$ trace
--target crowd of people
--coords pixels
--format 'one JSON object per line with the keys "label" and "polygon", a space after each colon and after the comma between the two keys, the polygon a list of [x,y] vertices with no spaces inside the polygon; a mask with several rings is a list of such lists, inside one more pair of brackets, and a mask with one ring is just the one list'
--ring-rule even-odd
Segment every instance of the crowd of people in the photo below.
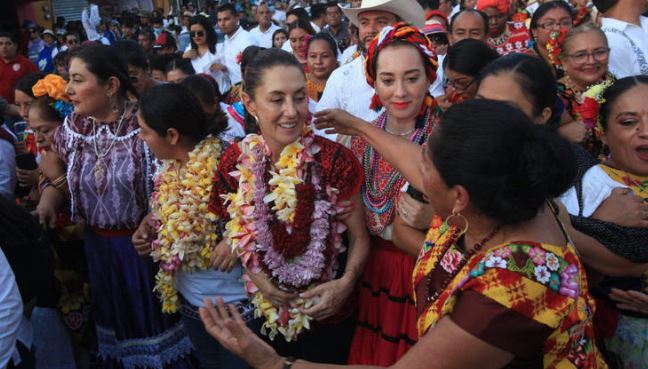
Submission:
{"label": "crowd of people", "polygon": [[28,21],[21,30],[0,31],[0,348],[0,368],[212,369],[367,368],[648,368],[648,21],[646,0],[460,0],[365,0],[346,3],[242,1],[195,7],[190,3],[165,17],[163,10],[105,15],[93,1],[81,12],[81,23],[58,19],[50,30]]}

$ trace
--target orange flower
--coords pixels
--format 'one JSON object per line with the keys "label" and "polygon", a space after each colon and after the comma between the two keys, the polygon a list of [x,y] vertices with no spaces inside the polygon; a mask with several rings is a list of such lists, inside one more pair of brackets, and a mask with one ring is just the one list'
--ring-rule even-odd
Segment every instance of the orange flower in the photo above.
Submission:
{"label": "orange flower", "polygon": [[62,77],[54,74],[49,74],[42,79],[41,79],[32,87],[32,91],[35,97],[48,96],[55,100],[69,101],[69,100],[65,92],[67,83]]}

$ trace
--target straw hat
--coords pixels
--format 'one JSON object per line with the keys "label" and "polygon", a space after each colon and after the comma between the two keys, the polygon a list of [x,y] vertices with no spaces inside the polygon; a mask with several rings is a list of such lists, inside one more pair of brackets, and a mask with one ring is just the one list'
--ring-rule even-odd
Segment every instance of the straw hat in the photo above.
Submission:
{"label": "straw hat", "polygon": [[351,23],[358,26],[358,15],[363,12],[370,11],[383,11],[391,13],[397,16],[402,20],[410,23],[418,28],[422,28],[425,22],[424,11],[420,4],[415,0],[362,0],[361,6],[357,8],[345,8],[341,7],[341,10]]}

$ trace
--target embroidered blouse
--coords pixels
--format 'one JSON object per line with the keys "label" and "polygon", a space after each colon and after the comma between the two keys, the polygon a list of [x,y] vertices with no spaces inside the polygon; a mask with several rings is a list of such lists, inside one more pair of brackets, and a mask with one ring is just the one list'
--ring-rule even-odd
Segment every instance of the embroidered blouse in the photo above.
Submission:
{"label": "embroidered blouse", "polygon": [[504,56],[513,53],[525,53],[529,46],[530,37],[527,27],[522,23],[512,22],[514,23],[508,23],[503,34],[495,38],[488,37],[487,44],[493,49],[497,51],[500,56]]}
{"label": "embroidered blouse", "polygon": [[593,326],[594,302],[589,294],[584,268],[571,244],[565,247],[527,241],[522,241],[500,245],[483,253],[473,255],[451,280],[436,300],[428,302],[427,298],[437,289],[441,288],[453,267],[458,265],[464,254],[455,244],[447,248],[441,246],[447,237],[447,225],[434,223],[418,259],[413,276],[413,281],[418,315],[417,328],[421,337],[444,317],[451,317],[454,323],[475,337],[515,355],[514,360],[505,368],[607,368],[595,345]]}
{"label": "embroidered blouse", "polygon": [[92,118],[72,113],[55,132],[52,145],[67,166],[67,176],[71,199],[71,217],[73,221],[104,229],[136,229],[143,216],[148,212],[148,201],[152,187],[153,158],[146,145],[138,137],[140,130],[136,117],[137,109],[132,109],[124,117],[118,132],[114,131],[120,126],[119,121],[95,123]]}

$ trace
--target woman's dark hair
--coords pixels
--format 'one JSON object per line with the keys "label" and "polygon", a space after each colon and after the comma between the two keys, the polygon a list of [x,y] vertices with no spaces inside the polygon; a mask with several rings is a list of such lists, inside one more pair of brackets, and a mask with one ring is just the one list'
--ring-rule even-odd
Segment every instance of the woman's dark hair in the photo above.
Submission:
{"label": "woman's dark hair", "polygon": [[181,56],[177,54],[155,54],[150,57],[150,66],[151,70],[161,71],[165,73],[167,65],[169,65],[173,60],[177,59],[181,59]]}
{"label": "woman's dark hair", "polygon": [[333,37],[327,32],[320,32],[316,34],[308,41],[308,48],[310,48],[310,46],[314,41],[321,40],[326,42],[329,46],[334,56],[337,57],[338,55],[338,50],[337,43]]}
{"label": "woman's dark hair", "polygon": [[[216,49],[217,37],[215,32],[208,18],[201,15],[198,15],[191,18],[189,28],[190,29],[192,25],[197,24],[202,26],[205,32],[206,42],[211,53],[214,54],[216,53]],[[191,48],[197,51],[198,47],[194,41],[193,37],[191,37]]]}
{"label": "woman's dark hair", "polygon": [[294,8],[290,10],[286,13],[286,17],[291,16],[289,15],[294,15],[299,19],[303,20],[305,22],[310,23],[310,17],[307,11],[303,8],[299,7],[300,8]]}
{"label": "woman's dark hair", "polygon": [[442,117],[442,122],[430,137],[428,143],[431,158],[443,181],[449,186],[460,185],[466,188],[470,195],[471,203],[479,213],[504,225],[517,224],[534,218],[547,199],[555,198],[566,191],[571,185],[576,173],[575,158],[570,144],[555,131],[543,125],[535,125],[523,112],[507,103],[482,99],[473,99],[449,108]]}
{"label": "woman's dark hair", "polygon": [[130,40],[121,40],[114,43],[113,45],[126,62],[126,64],[132,66],[140,68],[145,70],[149,67],[148,59],[146,54],[142,48],[136,41]]}
{"label": "woman's dark hair", "polygon": [[220,108],[219,102],[221,98],[217,83],[215,81],[211,76],[206,74],[204,75],[192,75],[183,80],[180,84],[185,87],[196,96],[196,97],[203,106],[213,106],[216,110],[212,113],[205,112],[212,115],[207,118],[212,121],[211,125],[215,127],[215,130],[221,133],[225,131],[228,125],[227,118],[225,114]]}
{"label": "woman's dark hair", "polygon": [[275,37],[277,34],[282,33],[285,35],[286,39],[288,38],[288,33],[285,29],[281,28],[276,30],[275,30],[272,36],[272,41],[273,41],[272,45],[274,48],[274,41]]}
{"label": "woman's dark hair", "polygon": [[82,46],[74,50],[71,59],[77,58],[83,61],[88,71],[95,75],[101,83],[105,83],[111,77],[117,78],[120,82],[120,94],[125,98],[129,92],[136,97],[140,95],[131,82],[128,74],[128,70],[125,62],[123,58],[119,56],[119,52],[114,47],[96,44],[91,45]]}
{"label": "woman's dark hair", "polygon": [[[302,67],[298,60],[290,53],[284,50],[273,48],[261,50],[247,67],[245,75],[243,77],[243,86],[244,90],[250,97],[254,99],[256,90],[263,82],[263,75],[266,70],[278,66],[291,66],[300,70],[305,80],[305,75]],[[246,109],[245,114],[245,125],[247,133],[258,132],[258,126],[254,118]]]}
{"label": "woman's dark hair", "polygon": [[167,64],[165,70],[165,74],[172,70],[178,69],[185,73],[185,74],[192,75],[196,74],[190,59],[181,58],[177,58],[172,60]]}
{"label": "woman's dark hair", "polygon": [[618,80],[606,90],[603,96],[605,102],[600,106],[599,116],[601,124],[604,130],[607,130],[608,122],[611,106],[623,95],[629,90],[640,85],[648,85],[648,76],[642,75],[638,75],[636,76],[629,76]]}
{"label": "woman's dark hair", "polygon": [[207,117],[196,96],[187,87],[177,84],[161,84],[146,90],[140,98],[140,114],[148,126],[161,136],[166,136],[168,129],[174,128],[182,135],[197,143],[210,134],[215,136],[223,132],[224,126],[216,127],[211,117]]}
{"label": "woman's dark hair", "polygon": [[35,99],[32,103],[30,110],[34,110],[39,112],[40,118],[48,122],[58,122],[62,123],[63,119],[59,114],[53,107],[55,100],[48,96],[44,95]]}
{"label": "woman's dark hair", "polygon": [[552,110],[552,115],[547,123],[553,126],[557,124],[560,116],[561,112],[558,106],[558,98],[556,82],[551,69],[547,63],[539,58],[523,54],[516,53],[500,57],[496,59],[485,67],[477,77],[477,85],[479,86],[486,77],[504,74],[511,74],[533,107],[533,116],[540,116],[545,108],[548,107]]}
{"label": "woman's dark hair", "polygon": [[47,74],[40,72],[35,72],[26,75],[20,78],[16,83],[14,87],[14,90],[20,91],[25,94],[35,99],[32,89],[33,87],[39,80],[44,78]]}
{"label": "woman's dark hair", "polygon": [[448,69],[468,76],[475,77],[491,62],[499,57],[498,53],[481,41],[473,39],[463,39],[450,47],[443,61],[443,67]]}
{"label": "woman's dark hair", "polygon": [[300,28],[307,32],[308,34],[313,35],[316,33],[311,24],[310,21],[303,20],[302,18],[298,18],[298,19],[288,24],[287,30],[288,36],[292,30]]}
{"label": "woman's dark hair", "polygon": [[242,77],[245,73],[247,67],[260,51],[265,50],[265,48],[257,46],[252,45],[245,48],[242,54],[241,59],[240,65],[241,73]]}
{"label": "woman's dark hair", "polygon": [[541,18],[549,11],[557,8],[561,8],[567,12],[572,20],[573,21],[574,16],[574,12],[573,8],[565,2],[561,0],[553,0],[541,4],[536,10],[533,14],[530,24],[530,30],[534,30],[538,28],[538,23]]}

